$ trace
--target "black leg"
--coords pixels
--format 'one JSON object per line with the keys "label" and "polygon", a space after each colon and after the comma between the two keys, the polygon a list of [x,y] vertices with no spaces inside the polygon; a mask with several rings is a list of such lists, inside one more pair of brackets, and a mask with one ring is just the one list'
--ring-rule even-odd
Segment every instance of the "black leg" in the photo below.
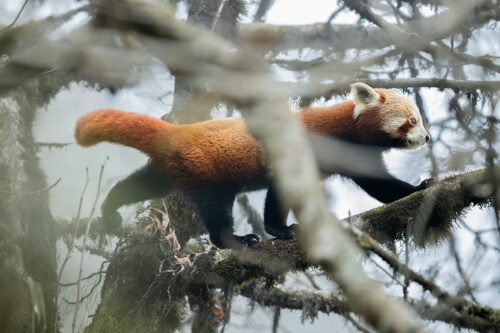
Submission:
{"label": "black leg", "polygon": [[164,195],[168,192],[168,182],[165,175],[158,171],[154,166],[149,164],[136,171],[123,180],[119,182],[111,189],[102,206],[103,219],[107,226],[112,229],[118,227],[121,223],[121,217],[116,210],[124,205],[160,197]]}
{"label": "black leg", "polygon": [[261,239],[256,234],[250,234],[243,236],[238,236],[234,235],[233,224],[232,209],[235,197],[235,193],[228,193],[223,190],[216,190],[210,191],[208,190],[201,193],[190,194],[189,196],[195,204],[200,215],[209,233],[211,242],[219,248],[241,248],[245,246],[250,246],[256,243]]}
{"label": "black leg", "polygon": [[295,237],[295,233],[294,228],[286,226],[286,223],[288,214],[288,210],[285,212],[281,207],[275,191],[273,187],[274,186],[270,186],[267,193],[264,211],[264,219],[265,231],[271,235],[279,239],[290,239]]}
{"label": "black leg", "polygon": [[351,177],[361,188],[374,198],[384,203],[388,203],[407,196],[419,190],[426,188],[428,180],[423,182],[419,185],[415,186],[400,180],[388,174],[385,178],[356,177]]}
{"label": "black leg", "polygon": [[384,203],[388,203],[407,196],[426,187],[433,182],[425,181],[417,186],[412,185],[396,178],[387,172],[381,151],[379,154],[370,154],[367,156],[359,156],[357,163],[361,165],[369,165],[372,170],[377,174],[377,178],[366,175],[362,175],[356,174],[350,170],[343,170],[339,173],[350,178],[372,197]]}

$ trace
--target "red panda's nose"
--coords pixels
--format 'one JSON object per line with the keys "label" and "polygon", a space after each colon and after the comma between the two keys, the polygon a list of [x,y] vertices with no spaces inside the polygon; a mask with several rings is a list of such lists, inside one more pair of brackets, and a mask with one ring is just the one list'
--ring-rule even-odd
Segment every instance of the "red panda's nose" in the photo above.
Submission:
{"label": "red panda's nose", "polygon": [[427,134],[426,137],[426,142],[427,144],[430,140],[430,135]]}

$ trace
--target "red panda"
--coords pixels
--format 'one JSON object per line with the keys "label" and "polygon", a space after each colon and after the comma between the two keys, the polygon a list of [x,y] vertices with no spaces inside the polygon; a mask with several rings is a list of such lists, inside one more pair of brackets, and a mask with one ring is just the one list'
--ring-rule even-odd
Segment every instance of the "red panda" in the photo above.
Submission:
{"label": "red panda", "polygon": [[[144,115],[110,109],[103,109],[89,113],[78,120],[75,132],[76,141],[83,146],[91,146],[104,141],[130,146],[143,152],[151,158],[148,164],[114,186],[104,202],[102,208],[104,221],[120,223],[121,219],[116,210],[123,205],[163,196],[173,191],[181,191],[194,203],[210,235],[211,240],[217,247],[239,247],[256,243],[259,239],[257,235],[233,236],[232,204],[237,193],[267,188],[268,192],[265,204],[264,219],[266,233],[281,239],[294,238],[294,230],[286,225],[286,214],[279,206],[279,202],[268,178],[261,144],[249,133],[243,118],[230,118],[206,121],[187,125],[176,125]],[[306,108],[299,111],[297,116],[308,130],[322,135],[335,137],[355,143],[386,148],[413,148],[425,144],[429,139],[417,106],[397,90],[373,89],[364,83],[353,83],[351,87],[353,100],[329,107]],[[345,173],[373,197],[385,203],[401,198],[427,186],[425,181],[416,187],[387,174],[381,179],[353,175]]]}

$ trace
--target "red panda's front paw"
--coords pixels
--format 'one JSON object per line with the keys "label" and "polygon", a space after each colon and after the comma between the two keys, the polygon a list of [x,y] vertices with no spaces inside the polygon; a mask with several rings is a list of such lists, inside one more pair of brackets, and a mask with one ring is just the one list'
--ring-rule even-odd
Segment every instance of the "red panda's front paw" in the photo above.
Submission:
{"label": "red panda's front paw", "polygon": [[426,189],[431,186],[435,184],[436,183],[436,179],[432,177],[423,181],[417,186],[417,190],[421,190]]}
{"label": "red panda's front paw", "polygon": [[240,236],[235,236],[236,240],[242,243],[247,246],[251,246],[254,245],[260,241],[260,237],[258,235],[254,234],[246,234],[248,235]]}
{"label": "red panda's front paw", "polygon": [[254,245],[260,241],[260,236],[253,234],[249,234],[242,236],[233,235],[231,229],[231,232],[222,232],[219,234],[211,235],[210,239],[212,243],[220,249],[226,248],[239,249],[243,249],[249,246]]}

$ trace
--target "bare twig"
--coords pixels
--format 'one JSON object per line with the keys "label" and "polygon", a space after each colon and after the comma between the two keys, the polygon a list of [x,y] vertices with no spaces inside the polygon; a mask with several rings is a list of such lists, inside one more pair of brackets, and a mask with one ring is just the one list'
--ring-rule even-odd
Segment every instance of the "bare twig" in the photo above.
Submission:
{"label": "bare twig", "polygon": [[278,306],[276,306],[274,311],[273,318],[272,329],[272,333],[277,333],[278,331],[280,318],[281,316],[281,308]]}
{"label": "bare twig", "polygon": [[332,12],[325,23],[325,26],[328,28],[332,27],[331,26],[331,21],[342,11],[347,7],[344,5],[343,5],[339,7],[333,12]]}
{"label": "bare twig", "polygon": [[[98,277],[97,281],[93,284],[88,293],[80,298],[79,302],[81,303],[86,299],[92,295],[97,287],[101,284],[103,277],[103,275],[107,272],[104,270],[102,270],[103,266],[108,261],[104,261],[101,265],[101,270],[93,273],[86,277],[69,285],[70,286],[77,284],[81,281],[83,281],[91,278],[95,276],[99,276]],[[70,305],[77,305],[78,301],[72,302],[66,299],[64,299],[65,302]]]}
{"label": "bare twig", "polygon": [[358,322],[358,320],[354,318],[354,317],[351,313],[347,313],[345,317],[356,329],[363,333],[371,333],[371,331]]}
{"label": "bare twig", "polygon": [[79,227],[80,223],[81,210],[84,197],[89,181],[88,168],[85,168],[86,176],[84,185],[80,197],[76,219],[75,227],[73,233],[71,240],[70,246],[68,248],[67,253],[62,263],[57,276],[56,289],[55,296],[56,294],[55,301],[55,309],[54,328],[53,332],[56,333],[58,330],[57,320],[58,312],[58,307],[59,287],[63,272],[68,261],[69,260],[74,247],[76,236],[77,231]]}
{"label": "bare twig", "polygon": [[462,264],[458,251],[455,238],[453,235],[450,238],[450,251],[455,261],[456,267],[459,274],[462,279],[464,286],[465,291],[471,298],[474,303],[479,304],[473,293],[473,289],[472,288],[469,280],[462,266]]}
{"label": "bare twig", "polygon": [[1,30],[5,30],[9,29],[14,26],[23,11],[29,0],[25,0],[21,8],[13,21],[8,25]]}
{"label": "bare twig", "polygon": [[[108,271],[104,270],[101,270],[97,271],[88,275],[88,276],[82,278],[81,281],[84,281],[92,278],[95,276],[104,274]],[[77,280],[76,282],[62,283],[57,283],[62,287],[70,287],[75,285],[79,282]],[[103,265],[105,263],[107,263],[107,261],[103,261]],[[101,266],[102,268],[102,265]]]}
{"label": "bare twig", "polygon": [[81,282],[83,271],[83,267],[85,255],[86,244],[88,237],[90,227],[96,207],[100,194],[101,183],[102,181],[102,177],[105,165],[109,157],[106,157],[106,159],[102,165],[100,171],[98,181],[96,196],[88,219],[85,235],[84,235],[80,261],[79,273],[77,282],[77,292],[75,304],[75,307],[72,324],[72,332],[74,333],[76,329],[76,323],[79,309],[82,299],[80,298],[81,290]]}
{"label": "bare twig", "polygon": [[49,191],[53,188],[58,185],[58,184],[62,179],[63,178],[59,178],[51,185],[44,189],[39,190],[32,192],[21,192],[23,191],[16,192],[4,190],[0,190],[0,193],[8,194],[12,195],[16,195],[31,196],[42,194]]}
{"label": "bare twig", "polygon": [[50,149],[53,148],[62,148],[72,144],[72,142],[61,143],[55,142],[36,142],[35,144],[37,148],[46,147]]}
{"label": "bare twig", "polygon": [[217,23],[221,15],[223,9],[227,1],[228,0],[220,0],[220,3],[217,9],[215,16],[214,16],[211,28],[211,31],[214,31]]}

